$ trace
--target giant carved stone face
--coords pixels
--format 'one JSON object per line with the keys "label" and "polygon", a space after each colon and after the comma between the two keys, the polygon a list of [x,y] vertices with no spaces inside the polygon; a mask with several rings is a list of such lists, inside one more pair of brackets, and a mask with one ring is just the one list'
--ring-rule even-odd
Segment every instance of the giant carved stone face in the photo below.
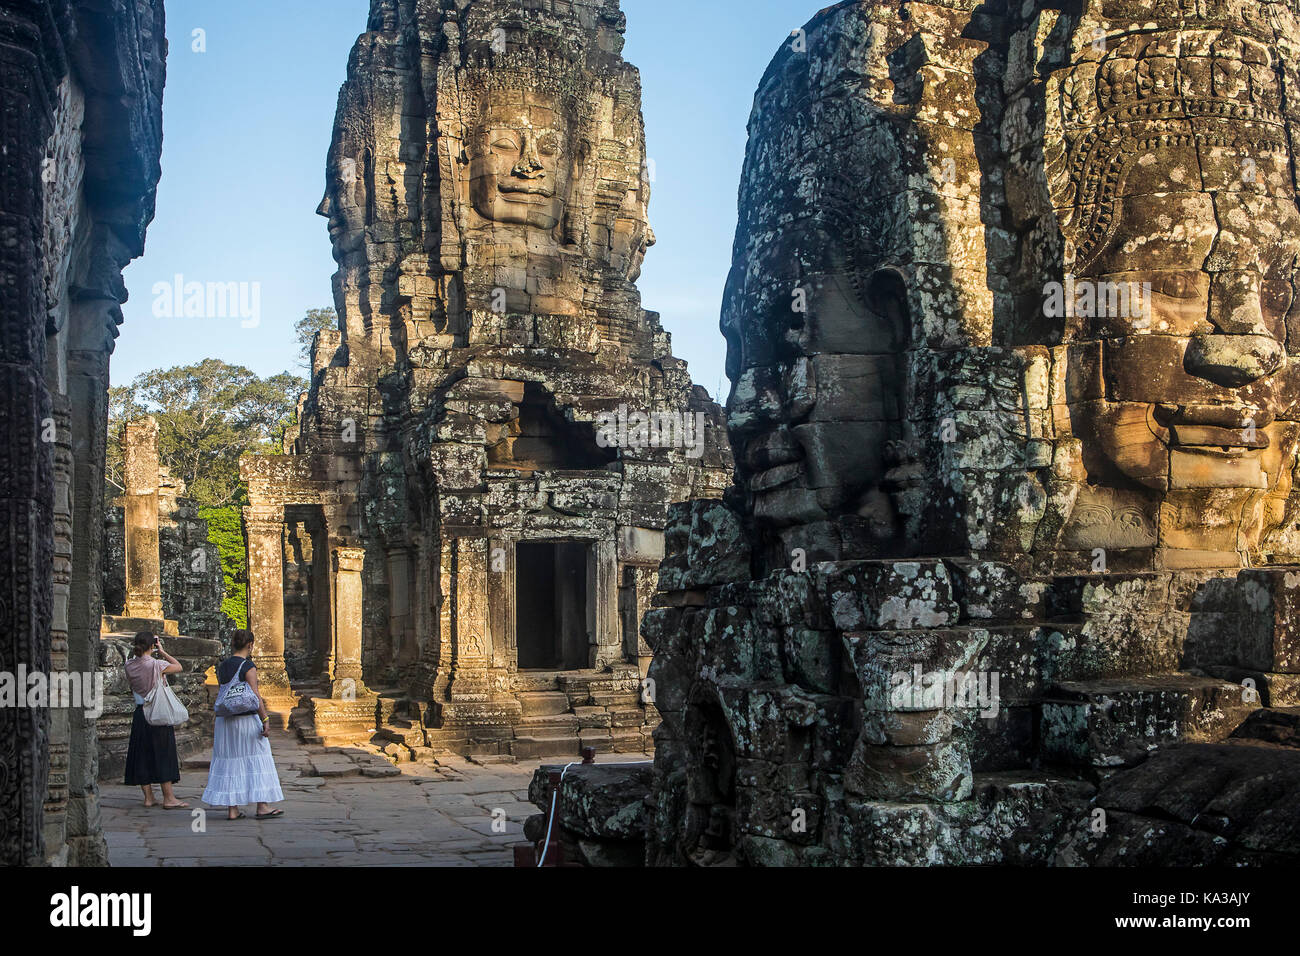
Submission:
{"label": "giant carved stone face", "polygon": [[893,507],[880,486],[889,466],[888,447],[901,436],[903,357],[911,334],[901,279],[894,273],[859,274],[844,231],[819,222],[782,226],[733,273],[722,325],[728,340],[728,366],[734,385],[728,409],[729,425],[741,477],[752,499],[754,519],[762,526],[779,529],[850,518],[872,538],[884,541],[896,534]]}
{"label": "giant carved stone face", "polygon": [[1293,196],[1270,195],[1240,181],[1238,168],[1210,147],[1150,153],[1129,177],[1127,193],[1116,202],[1116,226],[1081,278],[1139,289],[1148,283],[1147,309],[1089,317],[1081,336],[1098,347],[1071,346],[1070,370],[1076,383],[1100,376],[1099,394],[1080,385],[1071,404],[1073,431],[1082,440],[1089,481],[1104,485],[1127,480],[1160,492],[1218,489],[1275,490],[1295,465],[1296,428],[1290,421],[1297,398],[1295,366],[1287,351],[1288,320],[1294,305],[1295,272],[1300,243],[1300,215]]}
{"label": "giant carved stone face", "polygon": [[340,136],[331,147],[327,163],[327,187],[325,195],[316,213],[328,219],[328,228],[335,258],[340,261],[345,256],[360,249],[364,242],[366,228],[371,218],[370,180],[373,175],[372,153],[365,147],[349,141],[348,137]]}
{"label": "giant carved stone face", "polygon": [[573,151],[568,121],[555,99],[544,94],[529,92],[522,105],[487,104],[470,138],[470,194],[473,207],[484,218],[493,222],[522,225],[548,230],[555,228],[563,216],[572,169]]}

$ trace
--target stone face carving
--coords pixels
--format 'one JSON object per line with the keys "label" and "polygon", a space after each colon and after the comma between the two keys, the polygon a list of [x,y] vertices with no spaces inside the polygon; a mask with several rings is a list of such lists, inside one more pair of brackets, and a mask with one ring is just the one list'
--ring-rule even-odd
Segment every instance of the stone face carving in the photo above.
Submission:
{"label": "stone face carving", "polygon": [[[1299,221],[1282,93],[1284,52],[1266,29],[1252,35],[1232,26],[1230,17],[1195,28],[1171,28],[1083,48],[1069,67],[1053,72],[1044,83],[1048,147],[1045,165],[1051,202],[1062,238],[1062,265],[1087,295],[1128,297],[1130,307],[1077,309],[1059,327],[1067,374],[1082,385],[1103,363],[1104,391],[1067,396],[1071,432],[1080,442],[1088,498],[1114,511],[1116,502],[1136,513],[1154,514],[1160,537],[1158,561],[1168,566],[1231,565],[1260,557],[1266,541],[1284,522],[1296,457],[1295,368],[1288,354],[1288,325],[1293,308]],[[1212,531],[1202,517],[1205,510],[1240,515]],[[1287,30],[1280,5],[1268,4],[1277,30]]]}
{"label": "stone face carving", "polygon": [[484,219],[498,223],[530,226],[547,232],[559,225],[568,201],[567,191],[572,177],[573,145],[568,115],[556,101],[537,94],[527,96],[521,105],[485,104],[470,139],[469,186],[474,208]]}
{"label": "stone face carving", "polygon": [[[648,855],[652,863],[1116,863],[1135,856],[1144,819],[1124,794],[1168,775],[1139,767],[1152,751],[1174,754],[1159,767],[1201,764],[1207,746],[1243,781],[1262,773],[1251,740],[1277,734],[1286,716],[1247,717],[1297,701],[1286,581],[1296,579],[1295,251],[1297,206],[1291,153],[1297,12],[1290,2],[1088,0],[1067,12],[1052,4],[842,3],[819,14],[771,63],[754,101],[733,267],[723,306],[737,485],[723,500],[673,507],[656,599],[643,624],[660,714]],[[1092,797],[1126,819],[1106,838],[1087,829]],[[1253,858],[1253,848],[1228,841],[1227,857]],[[1189,846],[1211,840],[1190,822]],[[1134,775],[1095,787],[1125,766]]]}
{"label": "stone face carving", "polygon": [[[719,409],[690,379],[655,314],[642,309],[635,282],[651,237],[639,74],[620,57],[624,19],[615,0],[518,4],[484,0],[432,8],[375,0],[341,92],[322,205],[339,268],[335,283],[340,332],[318,338],[299,432],[285,456],[248,462],[251,514],[267,515],[249,549],[268,554],[279,525],[314,526],[310,571],[295,561],[295,579],[311,576],[314,608],[304,626],[321,646],[335,694],[312,705],[317,734],[374,726],[375,700],[364,701],[366,684],[400,685],[427,714],[428,736],[447,746],[516,754],[576,753],[580,740],[607,749],[645,750],[650,719],[638,696],[644,656],[636,626],[648,600],[669,501],[720,495],[731,466]],[[279,566],[261,560],[252,629],[279,649]],[[337,683],[345,673],[362,695],[350,709],[340,700]],[[334,620],[348,623],[346,640],[331,632],[331,601]],[[579,719],[572,707],[602,707],[601,715]],[[346,566],[329,560],[340,548],[355,556]],[[581,672],[561,687],[559,671]]]}

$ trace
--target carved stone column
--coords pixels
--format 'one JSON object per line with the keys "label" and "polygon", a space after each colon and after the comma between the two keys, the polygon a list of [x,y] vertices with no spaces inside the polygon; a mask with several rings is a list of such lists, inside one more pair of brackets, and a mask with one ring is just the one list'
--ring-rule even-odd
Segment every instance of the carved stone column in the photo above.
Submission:
{"label": "carved stone column", "polygon": [[321,681],[328,682],[332,673],[334,660],[333,635],[334,604],[332,596],[332,562],[327,533],[319,528],[312,531],[312,546],[314,558],[312,565],[312,673],[318,676]]}
{"label": "carved stone column", "polygon": [[[102,613],[102,524],[107,433],[109,370],[108,347],[118,307],[116,299],[102,297],[82,299],[73,306],[73,342],[68,358],[68,385],[73,463],[72,506],[73,521],[71,594],[68,615],[68,669],[85,674],[98,670]],[[80,709],[70,712],[71,751],[70,755],[67,834],[70,866],[108,865],[108,849],[101,831],[97,780],[99,771],[97,721]]]}
{"label": "carved stone column", "polygon": [[[0,108],[3,112],[4,175],[0,179],[0,201],[7,239],[0,252],[0,567],[8,569],[0,578],[0,658],[8,671],[49,672],[53,561],[52,510],[54,494],[52,443],[41,440],[53,426],[49,392],[42,377],[47,307],[40,277],[43,273],[38,237],[43,226],[41,171],[47,141],[52,129],[54,72],[47,56],[58,42],[57,36],[42,37],[43,26],[26,13],[27,5],[6,8],[5,40],[0,45]],[[0,707],[0,866],[40,865],[46,857],[41,811],[47,795],[49,714],[44,708]]]}
{"label": "carved stone column", "polygon": [[490,548],[487,538],[444,538],[442,565],[442,625],[450,639],[451,670],[446,699],[438,708],[442,726],[467,733],[481,740],[508,739],[512,734],[512,728],[522,717],[522,705],[503,686],[496,683],[491,668],[492,660],[489,603]]}
{"label": "carved stone column", "polygon": [[412,578],[412,553],[410,548],[395,548],[388,551],[387,557],[388,569],[387,577],[389,592],[388,613],[389,619],[390,659],[395,667],[400,668],[414,663],[418,656],[418,648],[415,641],[412,620],[411,582]]}
{"label": "carved stone column", "polygon": [[[69,623],[68,616],[72,579],[73,516],[72,511],[72,475],[73,467],[68,399],[57,394],[54,398],[54,528],[53,597],[51,628],[51,674],[69,672]],[[50,700],[49,779],[44,811],[45,840],[48,848],[66,847],[69,773],[71,707],[59,705],[69,703]],[[58,858],[50,862],[66,863],[66,851],[61,851]]]}
{"label": "carved stone column", "polygon": [[157,443],[158,425],[154,418],[146,417],[126,424],[124,437],[125,483],[126,617],[150,620],[163,619],[159,546],[159,460]]}
{"label": "carved stone column", "polygon": [[351,739],[359,732],[373,731],[377,725],[379,698],[365,687],[362,677],[362,648],[364,601],[363,576],[365,553],[363,549],[349,546],[336,546],[330,551],[329,592],[332,599],[332,663],[329,675],[330,698],[312,698],[310,703],[315,735],[327,742],[334,738]]}
{"label": "carved stone column", "polygon": [[624,661],[618,602],[618,570],[616,542],[606,540],[595,542],[588,561],[589,629],[595,643],[591,649],[591,667],[602,668]]}
{"label": "carved stone column", "polygon": [[331,557],[332,579],[331,591],[334,599],[333,664],[331,675],[332,695],[337,698],[349,695],[359,696],[366,693],[362,679],[362,665],[361,661],[364,599],[362,575],[365,554],[363,549],[352,547],[339,547],[334,549]]}
{"label": "carved stone column", "polygon": [[454,654],[450,695],[452,701],[482,701],[490,697],[488,625],[488,540],[473,538],[457,538],[445,542],[451,561],[451,587],[449,591],[454,619]]}
{"label": "carved stone column", "polygon": [[255,653],[259,674],[259,685],[265,697],[278,699],[288,697],[290,692],[284,657],[283,560],[282,544],[284,525],[283,507],[246,507],[243,512],[246,539],[248,571],[248,606],[249,626],[256,638]]}

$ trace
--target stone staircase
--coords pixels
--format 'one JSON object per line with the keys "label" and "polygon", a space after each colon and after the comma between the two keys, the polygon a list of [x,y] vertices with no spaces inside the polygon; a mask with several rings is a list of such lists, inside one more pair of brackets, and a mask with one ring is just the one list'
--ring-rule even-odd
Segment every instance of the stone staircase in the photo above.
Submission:
{"label": "stone staircase", "polygon": [[[361,737],[395,764],[435,759],[437,753],[449,751],[469,756],[482,763],[548,758],[579,757],[584,748],[595,748],[599,754],[653,754],[653,729],[661,722],[653,708],[642,704],[639,670],[633,665],[622,665],[603,671],[523,672],[515,676],[514,697],[522,711],[514,725],[471,727],[441,725],[439,705],[410,699],[397,690],[377,691],[379,699],[376,729]],[[336,736],[316,732],[309,703],[313,695],[324,693],[322,688],[294,686],[301,703],[293,709],[289,723],[304,743],[338,747],[359,742],[359,734]]]}
{"label": "stone staircase", "polygon": [[660,720],[656,712],[642,704],[639,673],[634,666],[604,672],[579,671],[557,673],[553,675],[520,675],[525,682],[518,695],[524,709],[523,719],[516,725],[510,753],[516,757],[534,758],[578,756],[584,748],[593,747],[598,753],[653,754],[653,730]]}

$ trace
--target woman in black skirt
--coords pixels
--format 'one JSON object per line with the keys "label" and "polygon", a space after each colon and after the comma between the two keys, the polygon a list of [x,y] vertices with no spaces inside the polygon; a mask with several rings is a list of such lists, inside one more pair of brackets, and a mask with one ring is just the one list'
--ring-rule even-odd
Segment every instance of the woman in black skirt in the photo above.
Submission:
{"label": "woman in black skirt", "polygon": [[125,784],[140,786],[144,794],[144,807],[155,807],[153,784],[161,784],[164,809],[189,809],[189,804],[178,800],[172,786],[181,780],[173,727],[151,726],[144,717],[143,699],[165,675],[180,673],[184,667],[164,650],[158,637],[149,633],[138,633],[133,640],[133,655],[124,666],[136,703],[129,742],[125,773]]}

